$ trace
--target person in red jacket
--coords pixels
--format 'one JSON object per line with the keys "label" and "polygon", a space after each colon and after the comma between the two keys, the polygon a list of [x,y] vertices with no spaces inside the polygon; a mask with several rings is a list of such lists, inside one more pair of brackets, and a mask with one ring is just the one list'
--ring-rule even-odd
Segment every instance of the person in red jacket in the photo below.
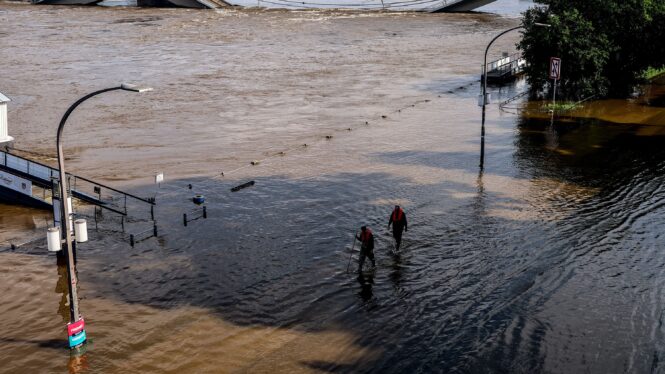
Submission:
{"label": "person in red jacket", "polygon": [[393,236],[395,240],[396,244],[395,250],[398,252],[401,244],[402,235],[403,231],[408,231],[408,227],[406,215],[399,205],[395,205],[394,209],[390,216],[388,224],[389,229],[392,223],[393,229]]}
{"label": "person in red jacket", "polygon": [[374,268],[376,265],[373,251],[374,247],[374,238],[373,234],[371,230],[365,226],[362,225],[360,235],[355,237],[362,243],[359,259],[359,268],[358,272],[361,274],[365,260],[367,256],[371,261]]}

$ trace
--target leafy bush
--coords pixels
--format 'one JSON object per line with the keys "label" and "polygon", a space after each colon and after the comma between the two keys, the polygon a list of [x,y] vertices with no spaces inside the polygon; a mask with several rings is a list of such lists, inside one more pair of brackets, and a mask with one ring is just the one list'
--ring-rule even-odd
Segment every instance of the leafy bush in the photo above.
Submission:
{"label": "leafy bush", "polygon": [[[552,87],[548,77],[549,57],[560,57],[562,61],[560,91],[564,98],[579,99],[593,95],[617,97],[629,96],[649,68],[658,69],[665,67],[665,48],[661,47],[665,36],[665,0],[536,0],[540,5],[528,10],[522,22],[524,28],[522,41],[518,44],[529,64],[526,73],[534,95],[549,93]],[[551,24],[550,28],[536,27],[535,23]]]}

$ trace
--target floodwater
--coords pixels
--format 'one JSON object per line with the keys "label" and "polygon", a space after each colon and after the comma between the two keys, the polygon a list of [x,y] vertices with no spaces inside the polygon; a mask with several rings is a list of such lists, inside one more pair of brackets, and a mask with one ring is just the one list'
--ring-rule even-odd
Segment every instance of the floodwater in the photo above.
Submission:
{"label": "floodwater", "polygon": [[[479,170],[478,74],[484,47],[495,34],[518,23],[519,13],[529,2],[503,1],[491,5],[502,14],[404,14],[374,13],[47,7],[0,3],[3,68],[0,91],[14,100],[9,106],[10,134],[18,138],[14,147],[36,152],[29,157],[52,163],[56,125],[67,106],[85,93],[124,81],[145,82],[156,90],[142,95],[116,92],[90,100],[76,111],[67,126],[65,146],[69,171],[157,200],[156,219],[159,235],[130,247],[126,235],[150,228],[144,207],[136,207],[123,235],[115,216],[105,212],[87,243],[78,248],[81,306],[90,339],[85,355],[71,358],[66,345],[66,275],[40,241],[0,252],[0,372],[206,373],[233,372],[520,373],[576,373],[663,372],[662,358],[665,354],[663,227],[665,149],[659,124],[622,122],[610,115],[568,116],[562,121],[490,105],[487,118],[487,150],[484,171]],[[47,213],[1,205],[1,240],[26,241],[30,235],[42,236],[49,219]],[[375,229],[377,269],[359,278],[347,269],[354,231],[363,223]],[[395,202],[403,205],[410,221],[401,252],[394,256],[386,223]],[[205,194],[208,218],[182,224],[182,213],[191,213],[193,194]],[[523,82],[492,92],[495,99],[507,99],[524,90]],[[511,51],[519,35],[509,34],[491,52]],[[662,113],[662,100],[652,99],[645,110]],[[159,188],[151,183],[156,172],[165,172],[166,180]],[[251,179],[257,184],[234,193],[230,188]]]}

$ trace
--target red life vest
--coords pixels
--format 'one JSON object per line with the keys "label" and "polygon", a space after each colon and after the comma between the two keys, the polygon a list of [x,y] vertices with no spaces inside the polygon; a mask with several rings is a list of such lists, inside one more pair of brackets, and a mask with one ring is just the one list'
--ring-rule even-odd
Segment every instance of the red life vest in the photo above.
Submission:
{"label": "red life vest", "polygon": [[394,210],[392,214],[392,218],[393,222],[401,222],[403,217],[403,211],[400,207],[398,210]]}
{"label": "red life vest", "polygon": [[370,239],[373,235],[372,231],[368,228],[366,228],[365,232],[361,232],[360,236],[361,240],[363,243]]}

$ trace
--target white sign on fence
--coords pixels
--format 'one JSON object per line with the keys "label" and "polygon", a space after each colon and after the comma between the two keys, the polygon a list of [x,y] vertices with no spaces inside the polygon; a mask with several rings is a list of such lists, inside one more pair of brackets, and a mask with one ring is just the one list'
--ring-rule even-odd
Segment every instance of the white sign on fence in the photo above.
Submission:
{"label": "white sign on fence", "polygon": [[32,197],[32,185],[30,181],[25,179],[6,172],[0,171],[0,186],[2,186],[19,192]]}
{"label": "white sign on fence", "polygon": [[160,173],[155,176],[155,183],[158,184],[162,183],[164,180],[164,174],[162,173]]}

